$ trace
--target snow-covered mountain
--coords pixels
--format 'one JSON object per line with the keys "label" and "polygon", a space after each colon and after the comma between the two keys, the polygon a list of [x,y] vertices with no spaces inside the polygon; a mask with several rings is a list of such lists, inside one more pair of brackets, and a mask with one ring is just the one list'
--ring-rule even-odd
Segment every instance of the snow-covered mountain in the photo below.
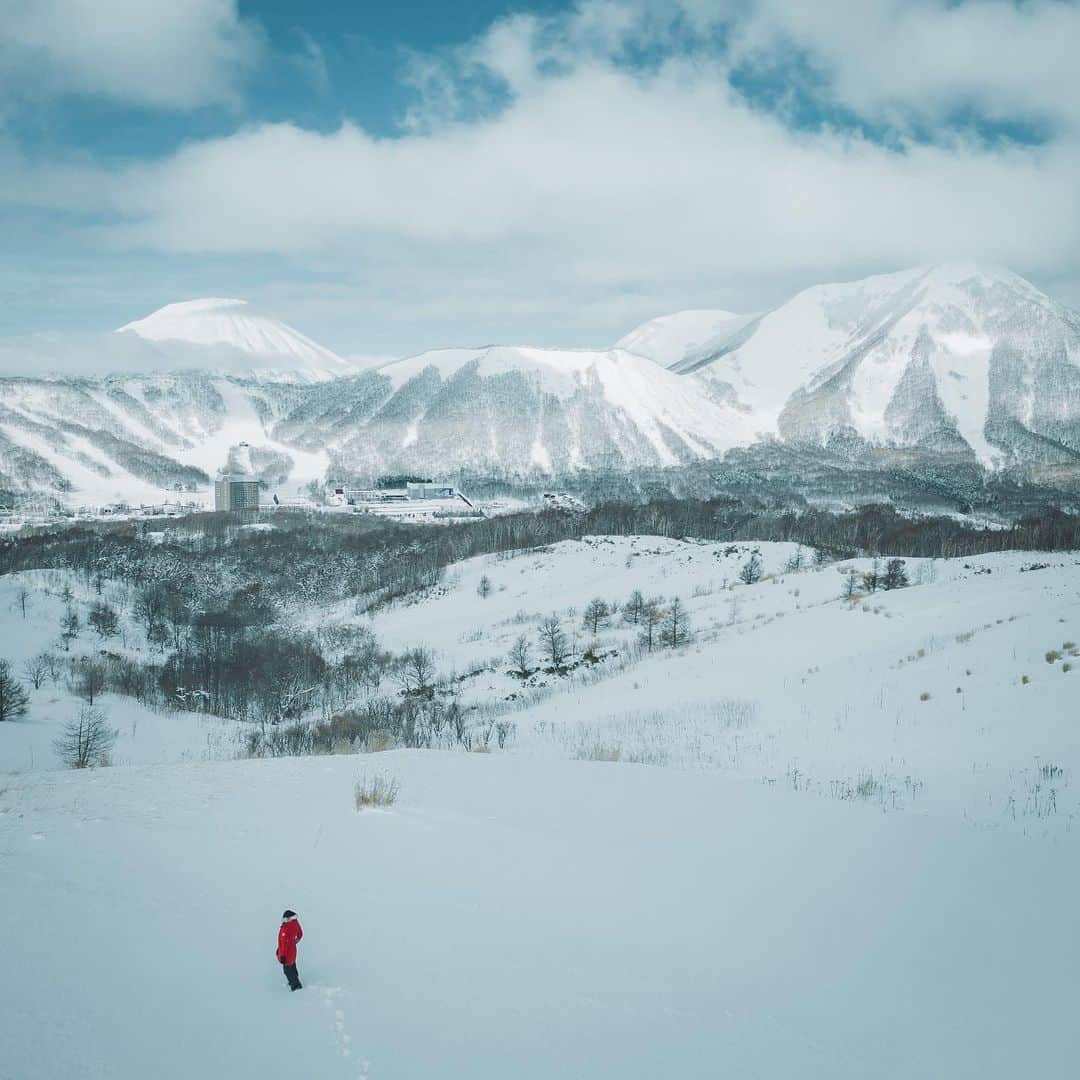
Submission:
{"label": "snow-covered mountain", "polygon": [[968,265],[942,265],[808,289],[785,304],[738,327],[709,350],[678,362],[672,370],[696,377],[735,406],[753,415],[758,432],[793,442],[825,443],[836,439],[973,456],[985,464],[1031,461],[1058,462],[1080,460],[1080,318],[1013,273]]}
{"label": "snow-covered mountain", "polygon": [[280,375],[294,374],[300,378],[323,380],[347,374],[352,370],[348,362],[288,325],[257,310],[242,299],[205,298],[166,305],[148,316],[119,328],[116,333],[134,335],[146,341],[167,345],[179,344],[205,347],[216,351],[228,350],[240,355],[240,370],[270,371]]}
{"label": "snow-covered mountain", "polygon": [[[175,487],[206,490],[213,473],[223,468],[249,472],[290,491],[312,479],[402,471],[448,473],[460,470],[512,476],[671,466],[710,458],[763,441],[836,448],[858,459],[867,447],[991,465],[1080,464],[1080,317],[1010,272],[949,264],[809,289],[762,316],[690,311],[648,323],[623,339],[631,348],[584,351],[497,346],[436,350],[360,372],[301,334],[237,301],[197,301],[169,306],[107,337],[144,363],[135,374],[10,377],[0,380],[0,493],[53,495],[74,502],[159,499]],[[80,367],[102,371],[116,353],[87,348]]]}
{"label": "snow-covered mountain", "polygon": [[388,396],[360,428],[337,443],[340,464],[353,471],[376,471],[385,466],[405,469],[464,468],[516,473],[532,472],[557,473],[580,469],[670,465],[712,456],[754,437],[747,417],[701,392],[694,382],[668,372],[642,357],[617,349],[598,352],[508,347],[438,350],[402,360],[379,369],[374,378],[387,381]]}
{"label": "snow-covered mountain", "polygon": [[754,316],[740,316],[728,311],[709,309],[693,309],[655,318],[639,326],[618,341],[614,347],[644,356],[667,369],[682,361],[691,360],[711,352]]}

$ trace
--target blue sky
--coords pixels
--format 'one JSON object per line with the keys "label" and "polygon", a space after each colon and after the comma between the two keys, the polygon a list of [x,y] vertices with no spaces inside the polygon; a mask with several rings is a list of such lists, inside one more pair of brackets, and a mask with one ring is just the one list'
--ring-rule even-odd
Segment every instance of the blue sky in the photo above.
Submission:
{"label": "blue sky", "polygon": [[1072,0],[821,0],[582,0],[578,3],[369,4],[171,0],[169,5],[132,5],[129,0],[8,0],[0,42],[0,335],[104,331],[171,301],[210,294],[247,297],[343,353],[396,355],[438,345],[495,342],[606,344],[646,317],[691,306],[759,310],[810,284],[935,261],[969,259],[1008,265],[1064,301],[1080,306],[1080,100],[1073,75],[1080,9]]}

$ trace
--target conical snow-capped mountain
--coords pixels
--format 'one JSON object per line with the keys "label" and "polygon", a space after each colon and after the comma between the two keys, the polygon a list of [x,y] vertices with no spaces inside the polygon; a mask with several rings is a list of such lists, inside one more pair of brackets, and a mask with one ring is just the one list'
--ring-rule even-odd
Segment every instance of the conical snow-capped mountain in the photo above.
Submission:
{"label": "conical snow-capped mountain", "polygon": [[231,367],[244,367],[245,363],[252,370],[290,372],[311,378],[330,378],[349,373],[352,369],[347,361],[286,324],[259,311],[241,299],[205,298],[166,305],[146,317],[129,323],[118,329],[117,334],[131,334],[161,346],[176,345],[202,347],[207,350],[206,368],[214,367],[214,361],[231,352]]}
{"label": "conical snow-capped mountain", "polygon": [[852,437],[876,445],[972,455],[985,464],[1031,461],[1058,462],[1080,458],[1080,318],[1010,271],[952,263],[808,289],[781,306],[744,324],[704,353],[677,363],[672,370],[699,379],[722,399],[754,416],[759,432],[789,441],[821,444]]}
{"label": "conical snow-capped mountain", "polygon": [[728,311],[712,309],[692,309],[652,319],[639,326],[619,340],[614,347],[643,356],[668,369],[680,362],[694,359],[711,351],[722,341],[730,337],[736,328],[754,316],[740,316]]}

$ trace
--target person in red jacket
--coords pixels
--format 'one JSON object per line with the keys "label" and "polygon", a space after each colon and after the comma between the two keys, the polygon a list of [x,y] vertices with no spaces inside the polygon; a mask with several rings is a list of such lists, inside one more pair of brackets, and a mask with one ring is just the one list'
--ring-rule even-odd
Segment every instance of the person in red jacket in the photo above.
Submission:
{"label": "person in red jacket", "polygon": [[297,945],[304,935],[295,911],[285,909],[279,930],[276,956],[282,966],[291,991],[302,989],[296,966],[297,954]]}

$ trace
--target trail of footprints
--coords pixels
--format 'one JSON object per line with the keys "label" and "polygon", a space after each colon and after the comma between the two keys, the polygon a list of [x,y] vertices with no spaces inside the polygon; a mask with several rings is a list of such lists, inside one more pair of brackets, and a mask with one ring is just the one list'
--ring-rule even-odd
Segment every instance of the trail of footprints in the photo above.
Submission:
{"label": "trail of footprints", "polygon": [[[351,1034],[347,1031],[344,1013],[340,1008],[335,1008],[335,1000],[341,992],[341,987],[323,987],[321,991],[323,1002],[327,1009],[334,1009],[334,1026],[338,1053],[344,1059],[351,1059],[353,1055]],[[366,1059],[360,1059],[357,1064],[356,1080],[369,1080],[369,1074],[370,1062]]]}

